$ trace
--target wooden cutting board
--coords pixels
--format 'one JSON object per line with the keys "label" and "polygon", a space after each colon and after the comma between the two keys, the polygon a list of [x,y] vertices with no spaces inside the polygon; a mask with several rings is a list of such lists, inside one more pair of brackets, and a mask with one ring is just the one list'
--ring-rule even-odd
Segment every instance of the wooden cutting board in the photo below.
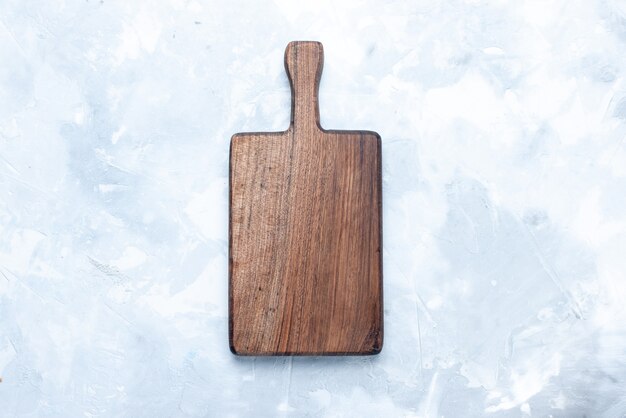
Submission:
{"label": "wooden cutting board", "polygon": [[323,48],[320,42],[290,42],[285,51],[285,64],[292,90],[291,124],[285,132],[259,132],[234,134],[231,141],[230,156],[229,296],[229,339],[231,352],[241,355],[362,355],[380,353],[383,344],[381,170],[381,139],[376,132],[328,130],[321,128],[319,120],[318,89],[323,63]]}

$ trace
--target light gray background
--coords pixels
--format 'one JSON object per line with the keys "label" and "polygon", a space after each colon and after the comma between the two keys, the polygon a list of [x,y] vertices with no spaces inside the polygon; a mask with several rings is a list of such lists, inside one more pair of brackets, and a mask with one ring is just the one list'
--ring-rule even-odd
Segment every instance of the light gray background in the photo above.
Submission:
{"label": "light gray background", "polygon": [[[622,1],[265,1],[85,1],[1,0],[0,11],[0,416],[271,417],[281,416],[442,417],[623,417],[626,411],[626,4]],[[235,358],[227,343],[227,181],[229,137],[237,131],[283,130],[289,122],[289,87],[283,68],[283,50],[289,40],[322,40],[327,54],[320,95],[322,125],[327,128],[376,130],[383,137],[385,343],[381,356],[361,358]]]}

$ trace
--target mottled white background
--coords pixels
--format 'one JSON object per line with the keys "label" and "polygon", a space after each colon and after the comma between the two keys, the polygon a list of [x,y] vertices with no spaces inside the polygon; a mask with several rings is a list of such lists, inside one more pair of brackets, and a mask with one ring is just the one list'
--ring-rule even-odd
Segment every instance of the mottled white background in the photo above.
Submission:
{"label": "mottled white background", "polygon": [[[0,11],[0,417],[276,417],[280,416],[365,417],[624,417],[626,411],[626,4],[622,1],[308,1],[85,1],[1,0]],[[322,125],[327,128],[376,130],[383,137],[385,344],[380,356],[343,358],[236,358],[227,344],[227,185],[229,136],[238,131],[283,130],[289,122],[289,86],[283,67],[283,50],[289,40],[322,40],[327,56],[320,93]]]}

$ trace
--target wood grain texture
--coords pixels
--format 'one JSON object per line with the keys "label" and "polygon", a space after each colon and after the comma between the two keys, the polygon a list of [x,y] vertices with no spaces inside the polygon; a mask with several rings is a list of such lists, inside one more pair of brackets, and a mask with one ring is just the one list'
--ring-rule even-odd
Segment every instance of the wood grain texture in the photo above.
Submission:
{"label": "wood grain texture", "polygon": [[362,355],[380,353],[383,339],[382,288],[382,222],[381,139],[375,132],[324,130],[319,123],[318,89],[323,63],[323,48],[319,42],[292,42],[286,47],[285,64],[292,90],[291,126],[284,132],[234,134],[231,141],[230,160],[229,289],[229,336],[231,352],[242,355]]}

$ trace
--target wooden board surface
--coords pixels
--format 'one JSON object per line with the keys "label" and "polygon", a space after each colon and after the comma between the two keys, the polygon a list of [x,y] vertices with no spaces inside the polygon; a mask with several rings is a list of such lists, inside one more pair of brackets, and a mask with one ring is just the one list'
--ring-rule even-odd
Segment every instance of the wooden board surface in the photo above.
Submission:
{"label": "wooden board surface", "polygon": [[291,126],[284,132],[234,134],[231,141],[230,160],[229,288],[229,339],[232,352],[241,355],[361,355],[380,353],[383,340],[382,285],[381,139],[375,132],[323,130],[319,122],[318,89],[323,63],[323,46],[317,42],[291,42],[285,50],[285,64],[292,90]]}

